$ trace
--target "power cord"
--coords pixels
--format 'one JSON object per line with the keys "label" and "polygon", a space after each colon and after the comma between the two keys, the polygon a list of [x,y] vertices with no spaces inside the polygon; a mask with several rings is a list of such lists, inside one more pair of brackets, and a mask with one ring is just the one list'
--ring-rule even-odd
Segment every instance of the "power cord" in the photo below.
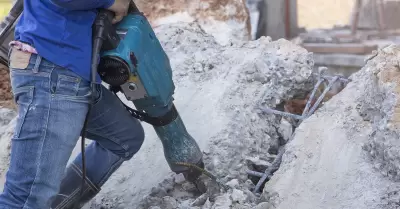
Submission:
{"label": "power cord", "polygon": [[82,168],[82,183],[80,191],[81,196],[83,196],[84,188],[86,181],[86,167],[85,152],[85,148],[86,130],[89,119],[90,113],[93,108],[92,108],[96,98],[95,97],[96,88],[97,72],[99,61],[100,50],[101,50],[104,40],[104,34],[105,32],[104,25],[100,23],[96,19],[93,29],[93,36],[91,64],[91,97],[88,109],[84,123],[81,133],[81,146]]}

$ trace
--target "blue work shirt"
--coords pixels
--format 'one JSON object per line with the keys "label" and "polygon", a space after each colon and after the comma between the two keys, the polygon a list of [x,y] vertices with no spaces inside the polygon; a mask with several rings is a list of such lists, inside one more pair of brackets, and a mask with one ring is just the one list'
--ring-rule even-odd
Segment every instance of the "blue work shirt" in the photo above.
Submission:
{"label": "blue work shirt", "polygon": [[37,50],[38,54],[51,62],[55,64],[69,69],[90,82],[92,42],[92,25],[96,17],[98,8],[108,8],[113,4],[115,0],[24,0],[24,10],[18,23],[15,28],[15,39],[32,45]]}

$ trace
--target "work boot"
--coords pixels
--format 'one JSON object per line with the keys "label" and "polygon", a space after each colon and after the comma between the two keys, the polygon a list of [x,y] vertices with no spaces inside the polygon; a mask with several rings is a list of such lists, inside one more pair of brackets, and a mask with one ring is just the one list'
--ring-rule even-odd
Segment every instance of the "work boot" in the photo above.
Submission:
{"label": "work boot", "polygon": [[51,209],[79,209],[83,207],[87,202],[96,196],[99,192],[100,188],[94,184],[86,176],[85,183],[83,189],[83,193],[81,193],[82,185],[82,172],[79,167],[72,163],[68,168],[66,172],[66,175],[62,181],[59,192],[52,204]]}

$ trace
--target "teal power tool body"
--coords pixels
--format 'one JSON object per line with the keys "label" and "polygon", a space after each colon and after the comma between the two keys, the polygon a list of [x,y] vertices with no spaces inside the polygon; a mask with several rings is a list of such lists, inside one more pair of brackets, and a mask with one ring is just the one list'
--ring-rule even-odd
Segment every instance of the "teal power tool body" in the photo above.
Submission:
{"label": "teal power tool body", "polygon": [[110,23],[114,15],[110,12],[104,10],[99,13],[94,26],[94,38],[93,42],[94,52],[100,50],[100,61],[97,68],[97,72],[105,83],[110,84],[110,89],[115,93],[120,92],[124,94],[127,100],[132,101],[136,108],[136,110],[125,105],[128,111],[135,117],[152,125],[163,145],[165,157],[172,171],[176,173],[183,173],[188,180],[194,182],[201,173],[187,166],[182,166],[182,163],[189,163],[203,168],[202,153],[197,143],[194,139],[188,132],[173,102],[173,96],[175,88],[172,77],[172,71],[169,59],[147,19],[137,8],[132,1],[131,3],[128,15],[120,22],[115,26]]}

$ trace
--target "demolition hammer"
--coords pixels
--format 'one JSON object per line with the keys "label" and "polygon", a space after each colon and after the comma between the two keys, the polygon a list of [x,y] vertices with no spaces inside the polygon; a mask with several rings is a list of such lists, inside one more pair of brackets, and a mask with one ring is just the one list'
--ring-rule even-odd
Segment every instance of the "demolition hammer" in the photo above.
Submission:
{"label": "demolition hammer", "polygon": [[98,73],[102,80],[109,85],[109,89],[116,94],[121,91],[128,101],[132,101],[137,110],[132,109],[121,101],[132,116],[153,126],[163,145],[164,155],[172,171],[176,173],[183,173],[187,180],[194,183],[198,186],[205,186],[197,179],[204,172],[194,168],[204,168],[201,151],[197,143],[187,130],[173,102],[173,96],[175,88],[172,78],[172,71],[169,59],[162,47],[146,17],[139,10],[131,0],[128,14],[116,25],[112,25],[113,12],[106,10],[100,10],[93,26],[92,82]]}

